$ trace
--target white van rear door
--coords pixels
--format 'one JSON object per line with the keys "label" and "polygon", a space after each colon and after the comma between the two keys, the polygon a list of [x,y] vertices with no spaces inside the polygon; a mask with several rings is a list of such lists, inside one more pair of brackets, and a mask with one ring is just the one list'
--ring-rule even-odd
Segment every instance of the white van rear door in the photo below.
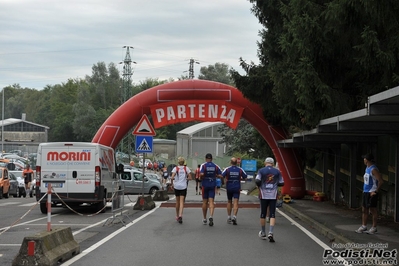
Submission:
{"label": "white van rear door", "polygon": [[73,145],[69,147],[70,158],[68,162],[68,171],[67,181],[68,185],[69,193],[94,193],[95,185],[95,174],[96,158],[99,156],[96,154],[97,150],[95,146],[89,147],[91,146],[81,147]]}
{"label": "white van rear door", "polygon": [[67,193],[68,190],[66,180],[68,172],[68,165],[67,161],[63,159],[62,154],[68,154],[68,147],[61,147],[58,145],[47,145],[42,147],[41,154],[41,171],[42,169],[41,177],[42,175],[41,190],[42,192],[47,191],[48,183],[50,183],[55,191],[61,193]]}
{"label": "white van rear door", "polygon": [[51,182],[56,192],[65,193],[94,193],[95,179],[94,181],[95,173],[95,166],[96,150],[95,146],[85,145],[80,145],[75,143],[74,145],[64,146],[60,145],[54,146],[43,146],[42,153],[43,159],[45,165],[42,165],[42,174],[43,186],[47,187],[46,183]]}

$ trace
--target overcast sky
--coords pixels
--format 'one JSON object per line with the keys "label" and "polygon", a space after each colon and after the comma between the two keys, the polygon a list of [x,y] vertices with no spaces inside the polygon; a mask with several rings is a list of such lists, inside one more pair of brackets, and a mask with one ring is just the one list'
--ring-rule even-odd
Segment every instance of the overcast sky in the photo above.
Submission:
{"label": "overcast sky", "polygon": [[[41,89],[46,86],[64,83],[70,78],[83,78],[92,73],[92,66],[99,62],[118,64],[124,60],[126,52],[123,46],[135,47],[130,51],[132,61],[138,62],[133,67],[134,72],[132,78],[133,84],[148,78],[160,79],[177,78],[183,75],[188,75],[189,59],[194,57],[200,64],[195,65],[194,74],[197,78],[201,66],[213,65],[218,62],[227,64],[243,74],[238,62],[240,58],[258,63],[257,50],[258,33],[262,27],[250,10],[253,5],[247,0],[203,0],[197,1],[181,0],[9,0],[0,0],[0,89],[16,83],[28,88]],[[117,67],[122,72],[122,64]]]}

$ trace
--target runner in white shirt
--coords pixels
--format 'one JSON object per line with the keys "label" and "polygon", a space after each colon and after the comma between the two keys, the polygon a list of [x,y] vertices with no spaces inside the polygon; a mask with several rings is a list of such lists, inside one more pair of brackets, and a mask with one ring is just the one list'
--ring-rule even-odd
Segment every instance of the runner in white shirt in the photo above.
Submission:
{"label": "runner in white shirt", "polygon": [[187,185],[188,181],[186,180],[191,180],[191,174],[190,176],[191,171],[188,167],[184,165],[185,161],[184,157],[179,157],[178,160],[178,166],[174,167],[172,171],[171,182],[172,189],[173,187],[176,198],[176,219],[180,224],[183,222],[182,218],[185,199],[185,198],[187,194]]}

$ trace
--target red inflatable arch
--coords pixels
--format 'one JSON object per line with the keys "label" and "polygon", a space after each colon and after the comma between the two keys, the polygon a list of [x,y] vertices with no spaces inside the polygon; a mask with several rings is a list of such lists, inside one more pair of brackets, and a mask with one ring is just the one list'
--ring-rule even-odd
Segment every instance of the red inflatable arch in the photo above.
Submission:
{"label": "red inflatable arch", "polygon": [[262,110],[259,105],[253,103],[246,99],[238,89],[221,83],[203,80],[184,80],[160,85],[146,90],[134,96],[118,108],[104,123],[93,138],[92,142],[99,143],[115,148],[122,139],[139,121],[144,114],[151,115],[155,129],[170,124],[192,121],[222,121],[234,129],[241,117],[245,119],[257,129],[271,148],[277,161],[285,182],[282,193],[288,194],[293,198],[302,198],[305,194],[305,183],[299,161],[293,149],[279,148],[276,141],[284,139],[288,136],[282,128],[269,125],[263,116]]}

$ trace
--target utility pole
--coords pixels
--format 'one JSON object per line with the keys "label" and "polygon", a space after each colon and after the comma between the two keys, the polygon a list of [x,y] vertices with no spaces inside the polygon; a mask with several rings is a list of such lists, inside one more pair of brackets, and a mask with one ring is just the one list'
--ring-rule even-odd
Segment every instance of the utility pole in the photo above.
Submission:
{"label": "utility pole", "polygon": [[[133,49],[135,48],[131,46],[123,46],[123,48],[126,48],[126,53],[124,61],[119,63],[121,64],[123,63],[122,83],[121,94],[121,104],[122,104],[130,99],[132,95],[132,77],[133,73],[132,68],[132,63],[137,64],[136,62],[131,60],[130,52],[130,48]],[[129,157],[129,161],[130,163],[131,147],[131,141],[132,135],[130,131],[129,131],[127,135],[123,138],[120,144],[120,150],[122,151],[126,151]]]}
{"label": "utility pole", "polygon": [[190,59],[189,60],[189,79],[194,79],[194,63],[199,64],[201,63],[197,60],[192,58]]}

